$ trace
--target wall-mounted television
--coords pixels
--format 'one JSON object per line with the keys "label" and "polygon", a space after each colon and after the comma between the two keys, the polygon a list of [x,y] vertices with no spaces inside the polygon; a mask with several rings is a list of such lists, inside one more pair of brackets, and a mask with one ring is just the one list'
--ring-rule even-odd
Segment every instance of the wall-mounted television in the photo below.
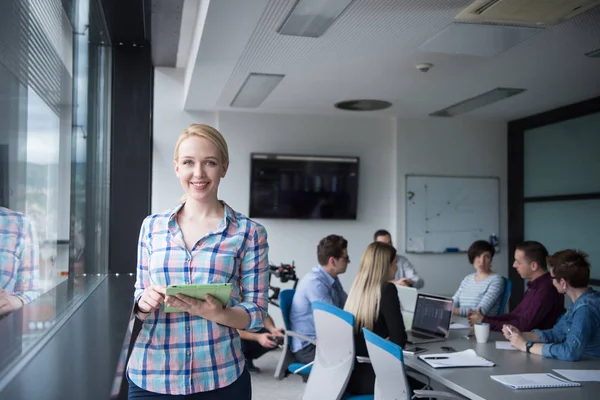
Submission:
{"label": "wall-mounted television", "polygon": [[307,219],[357,219],[359,157],[251,153],[250,209],[249,216],[253,218]]}

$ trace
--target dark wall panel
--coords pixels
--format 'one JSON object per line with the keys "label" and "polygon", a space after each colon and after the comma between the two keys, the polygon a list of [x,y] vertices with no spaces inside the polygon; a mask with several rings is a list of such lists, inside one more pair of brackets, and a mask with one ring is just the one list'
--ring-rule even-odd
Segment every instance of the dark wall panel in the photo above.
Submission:
{"label": "dark wall panel", "polygon": [[109,268],[110,272],[135,272],[139,231],[143,219],[150,213],[151,201],[152,137],[153,68],[151,62],[150,47],[113,46],[113,57],[112,132],[111,160],[110,241]]}

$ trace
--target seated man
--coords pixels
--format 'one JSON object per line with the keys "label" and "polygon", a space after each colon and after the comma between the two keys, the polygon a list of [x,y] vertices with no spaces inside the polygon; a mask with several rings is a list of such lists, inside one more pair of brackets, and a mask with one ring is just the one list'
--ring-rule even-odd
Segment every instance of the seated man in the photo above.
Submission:
{"label": "seated man", "polygon": [[548,253],[546,249],[541,243],[534,241],[527,241],[517,246],[514,257],[515,261],[513,266],[522,278],[528,280],[528,289],[519,305],[511,312],[493,316],[484,316],[478,311],[471,311],[468,316],[470,325],[484,322],[489,324],[491,330],[502,331],[503,325],[508,324],[516,327],[521,331],[527,332],[536,329],[551,329],[564,310],[564,295],[557,292],[553,285],[551,277],[547,269],[547,261]]}
{"label": "seated man", "polygon": [[[320,241],[317,250],[317,255],[319,264],[300,280],[293,299],[290,314],[291,330],[316,340],[316,336],[312,306],[312,301],[320,301],[328,303],[340,308],[344,307],[347,296],[337,276],[346,272],[347,265],[350,261],[347,252],[347,240],[337,235],[330,235]],[[291,348],[297,361],[305,364],[314,361],[316,347],[308,342],[292,337],[292,343]]]}
{"label": "seated man", "polygon": [[[412,287],[419,289],[424,286],[424,281],[417,273],[414,267],[407,258],[397,253],[397,270],[394,282],[396,285]],[[382,229],[375,232],[374,237],[374,241],[381,242],[393,245],[391,235],[388,231]]]}
{"label": "seated man", "polygon": [[250,332],[242,330],[238,330],[239,333],[242,340],[241,345],[244,356],[246,359],[246,365],[249,372],[253,372],[260,373],[260,369],[254,365],[253,361],[261,356],[277,347],[279,341],[283,342],[284,333],[282,328],[276,328],[274,323],[271,317],[268,314],[264,320],[264,328],[257,332]]}

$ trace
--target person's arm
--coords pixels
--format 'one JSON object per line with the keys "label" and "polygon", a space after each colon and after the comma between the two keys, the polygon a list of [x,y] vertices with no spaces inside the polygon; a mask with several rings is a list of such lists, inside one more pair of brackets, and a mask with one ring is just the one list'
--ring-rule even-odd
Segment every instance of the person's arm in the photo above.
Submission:
{"label": "person's arm", "polygon": [[412,287],[419,289],[423,287],[424,283],[423,279],[419,276],[411,262],[405,257],[402,257],[398,263],[398,269],[402,268],[404,272],[404,277],[410,280]]}
{"label": "person's arm", "polygon": [[476,308],[477,310],[481,308],[483,316],[484,315],[488,314],[493,306],[497,303],[499,298],[503,295],[504,289],[504,281],[501,277],[497,275],[495,279],[491,282]]}
{"label": "person's arm", "polygon": [[521,329],[519,325],[516,325],[511,322],[516,319],[514,313],[507,313],[489,317],[483,315],[482,322],[490,324],[490,330],[495,331],[501,331],[504,325],[508,324],[516,326]]}
{"label": "person's arm", "polygon": [[252,331],[260,329],[267,314],[268,302],[269,277],[268,272],[268,251],[267,232],[263,226],[257,225],[249,235],[247,245],[241,266],[240,281],[242,298],[242,302],[232,307],[223,309],[220,317],[215,322],[232,327]]}
{"label": "person's arm", "polygon": [[386,283],[383,289],[380,306],[380,310],[384,317],[387,328],[388,328],[389,340],[398,345],[404,347],[407,341],[407,336],[400,305],[396,286],[390,283]]}
{"label": "person's arm", "polygon": [[39,268],[39,244],[37,235],[32,223],[28,218],[23,217],[22,236],[18,250],[19,254],[20,264],[16,272],[16,281],[12,295],[19,299],[22,305],[29,303],[41,295]]}
{"label": "person's arm", "polygon": [[540,342],[545,343],[559,343],[565,340],[568,328],[566,322],[566,316],[562,315],[554,326],[553,328],[545,330],[534,329],[533,332],[540,338]]}
{"label": "person's arm", "polygon": [[484,317],[483,322],[489,323],[491,328],[497,330],[495,328],[498,323],[505,324],[509,324],[515,326],[523,332],[532,331],[540,326],[546,319],[550,317],[553,310],[553,302],[547,300],[552,298],[552,293],[549,293],[549,290],[556,290],[552,287],[539,288],[537,292],[530,294],[527,291],[523,299],[516,309],[510,313],[489,317]]}
{"label": "person's arm", "polygon": [[[459,286],[459,287],[455,293],[452,298],[453,300],[453,314],[457,315],[461,315],[460,302],[460,296],[462,291],[465,284],[465,280],[468,278],[464,278],[461,282]],[[463,316],[466,316],[466,312],[465,315]]]}
{"label": "person's arm", "polygon": [[565,339],[560,343],[547,343],[542,346],[541,353],[543,357],[569,361],[576,361],[580,360],[584,353],[587,345],[591,340],[600,328],[600,317],[598,311],[593,309],[593,306],[586,304],[575,308],[570,329],[567,330]]}
{"label": "person's arm", "polygon": [[312,285],[306,287],[306,292],[305,290],[306,297],[309,303],[316,301],[320,301],[328,304],[333,305],[333,300],[330,288],[326,284],[318,280],[312,281]]}

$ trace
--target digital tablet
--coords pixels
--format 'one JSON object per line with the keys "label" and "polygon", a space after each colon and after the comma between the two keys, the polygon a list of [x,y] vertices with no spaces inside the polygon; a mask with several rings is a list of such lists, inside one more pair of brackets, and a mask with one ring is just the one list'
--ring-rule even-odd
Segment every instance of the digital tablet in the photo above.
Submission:
{"label": "digital tablet", "polygon": [[[221,302],[226,307],[232,292],[232,283],[224,283],[222,284],[211,284],[189,285],[169,285],[166,289],[166,294],[169,296],[173,296],[177,294],[181,294],[201,300],[205,300],[205,296],[209,294]],[[177,308],[169,307],[165,303],[164,310],[166,312],[183,312]]]}

